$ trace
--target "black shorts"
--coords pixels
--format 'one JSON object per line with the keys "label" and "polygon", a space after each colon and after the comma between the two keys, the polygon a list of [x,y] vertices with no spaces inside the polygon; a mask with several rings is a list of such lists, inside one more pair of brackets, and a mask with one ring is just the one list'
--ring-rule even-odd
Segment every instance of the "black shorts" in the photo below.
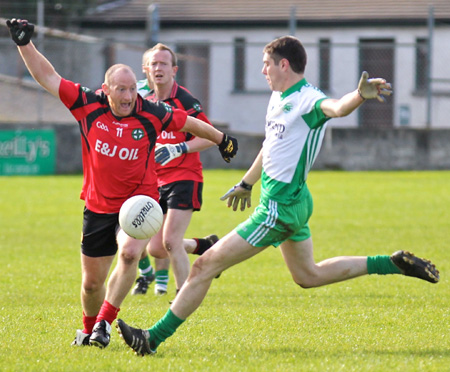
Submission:
{"label": "black shorts", "polygon": [[99,257],[115,255],[118,249],[116,234],[119,228],[118,217],[118,213],[106,214],[99,214],[91,211],[86,208],[85,207],[84,212],[81,250],[84,255],[91,257]]}
{"label": "black shorts", "polygon": [[191,209],[198,212],[201,208],[202,202],[202,195],[203,183],[194,181],[178,181],[163,186],[159,188],[160,199],[159,202],[164,214],[166,214],[168,209],[174,209],[187,210]]}

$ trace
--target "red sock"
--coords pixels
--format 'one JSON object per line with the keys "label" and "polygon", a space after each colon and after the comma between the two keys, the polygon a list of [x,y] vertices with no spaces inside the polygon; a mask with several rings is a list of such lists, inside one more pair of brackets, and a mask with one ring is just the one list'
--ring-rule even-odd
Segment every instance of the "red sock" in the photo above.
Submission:
{"label": "red sock", "polygon": [[193,254],[197,254],[198,251],[200,246],[199,239],[197,238],[193,238],[193,239],[197,244],[197,246],[196,247],[192,253]]}
{"label": "red sock", "polygon": [[105,320],[110,324],[117,318],[118,313],[121,309],[115,307],[105,300],[100,310],[98,316],[97,314],[96,322],[99,322],[104,319]]}
{"label": "red sock", "polygon": [[83,313],[83,319],[82,317],[84,328],[82,332],[86,334],[91,334],[92,332],[92,330],[96,322],[96,316],[86,316],[84,312]]}
{"label": "red sock", "polygon": [[212,247],[211,241],[208,240],[203,238],[193,238],[196,242],[197,243],[197,247],[195,249],[192,253],[192,254],[201,255],[205,253],[208,249]]}

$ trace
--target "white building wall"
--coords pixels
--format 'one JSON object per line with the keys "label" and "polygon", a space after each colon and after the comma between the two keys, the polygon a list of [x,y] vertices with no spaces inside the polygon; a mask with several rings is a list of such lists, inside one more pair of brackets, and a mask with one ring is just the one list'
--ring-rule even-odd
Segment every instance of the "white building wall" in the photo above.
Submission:
{"label": "white building wall", "polygon": [[[266,43],[277,37],[287,34],[287,28],[271,29],[197,29],[182,30],[160,30],[160,41],[173,47],[178,43],[210,43],[209,93],[210,91],[208,116],[211,120],[227,123],[233,131],[251,133],[263,133],[266,108],[271,93],[261,72],[262,66],[262,49]],[[394,96],[387,98],[394,101],[394,126],[400,126],[400,110],[409,109],[409,127],[426,127],[426,96],[415,95],[415,50],[413,46],[417,37],[427,38],[427,26],[417,27],[393,27],[357,29],[353,28],[303,28],[297,30],[296,35],[304,44],[308,54],[308,62],[305,75],[308,81],[313,84],[318,85],[318,51],[317,44],[321,38],[328,38],[331,42],[331,91],[327,93],[335,99],[356,88],[360,76],[358,43],[361,38],[391,38],[395,40],[396,46],[394,57]],[[449,83],[435,83],[434,87],[446,92],[450,92],[450,50],[447,46],[450,39],[450,27],[436,27],[434,33],[432,76],[443,79],[449,79]],[[238,37],[245,38],[247,44],[246,55],[246,92],[233,92],[234,66],[233,40]],[[450,127],[450,94],[433,96],[432,117],[433,128]],[[145,36],[142,31],[107,30],[104,35],[114,40],[145,46]],[[140,78],[141,53],[139,50],[131,51],[127,49],[116,52],[118,61],[132,65]],[[357,112],[345,118],[333,119],[330,124],[337,127],[356,127],[358,122]],[[101,33],[96,29],[96,35],[101,37]]]}

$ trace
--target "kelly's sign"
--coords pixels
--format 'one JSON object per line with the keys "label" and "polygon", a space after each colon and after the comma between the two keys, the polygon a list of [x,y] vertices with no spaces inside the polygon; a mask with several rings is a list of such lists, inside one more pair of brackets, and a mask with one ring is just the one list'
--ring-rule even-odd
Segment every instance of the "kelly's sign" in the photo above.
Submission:
{"label": "kelly's sign", "polygon": [[24,175],[53,174],[55,170],[56,147],[55,134],[54,130],[21,130],[19,131],[0,131],[0,175]]}

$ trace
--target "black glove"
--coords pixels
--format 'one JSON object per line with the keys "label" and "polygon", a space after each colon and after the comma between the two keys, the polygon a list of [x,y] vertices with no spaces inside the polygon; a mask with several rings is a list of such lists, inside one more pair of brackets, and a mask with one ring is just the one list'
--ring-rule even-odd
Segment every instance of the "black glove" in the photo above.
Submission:
{"label": "black glove", "polygon": [[10,34],[13,41],[19,46],[23,46],[29,43],[34,31],[34,25],[30,23],[26,20],[18,20],[14,18],[6,21],[6,24],[9,29]]}
{"label": "black glove", "polygon": [[232,158],[236,155],[238,148],[238,144],[237,140],[233,137],[226,134],[224,134],[223,139],[219,146],[219,150],[221,154],[221,155],[226,162],[229,163],[231,159]]}

